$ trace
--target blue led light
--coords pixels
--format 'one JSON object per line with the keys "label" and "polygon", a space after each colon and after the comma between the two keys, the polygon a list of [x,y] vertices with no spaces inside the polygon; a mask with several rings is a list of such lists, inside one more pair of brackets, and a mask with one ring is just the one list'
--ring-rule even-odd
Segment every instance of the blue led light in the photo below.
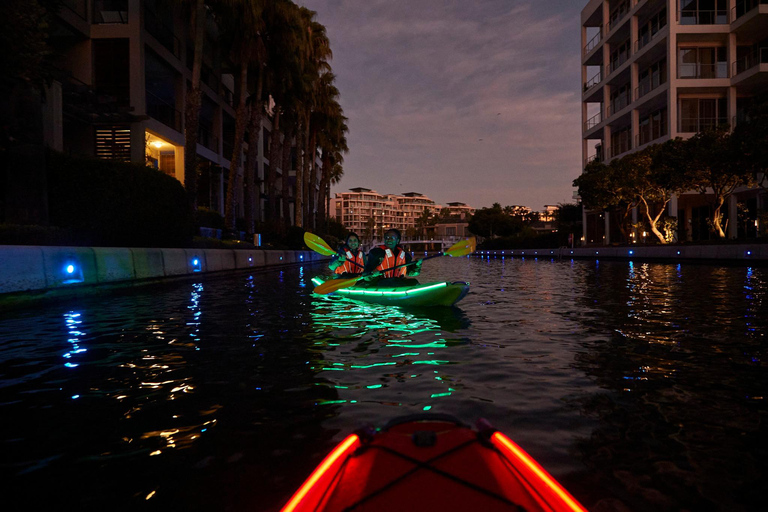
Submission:
{"label": "blue led light", "polygon": [[747,251],[746,253],[748,257],[749,256],[751,255],[751,251]]}
{"label": "blue led light", "polygon": [[74,273],[75,269],[74,265],[71,264],[66,267],[66,271],[69,275],[70,274]]}
{"label": "blue led light", "polygon": [[633,250],[629,250],[629,255],[633,255],[634,254]]}
{"label": "blue led light", "polygon": [[194,259],[192,263],[193,263],[194,267],[195,266],[199,265],[199,261],[198,259]]}
{"label": "blue led light", "polygon": [[300,259],[303,260],[303,255],[300,255]]}

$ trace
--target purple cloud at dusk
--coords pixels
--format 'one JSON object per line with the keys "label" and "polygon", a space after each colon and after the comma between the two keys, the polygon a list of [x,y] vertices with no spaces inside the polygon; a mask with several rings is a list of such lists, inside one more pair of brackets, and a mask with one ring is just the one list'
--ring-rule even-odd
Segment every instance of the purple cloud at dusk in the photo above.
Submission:
{"label": "purple cloud at dusk", "polygon": [[365,186],[381,193],[421,192],[441,204],[457,201],[479,208],[497,202],[503,205],[521,204],[539,211],[544,205],[572,201],[572,181],[581,173],[579,14],[584,2],[525,0],[296,0],[318,13],[317,19],[326,26],[334,55],[332,65],[350,130],[344,177],[332,192]]}

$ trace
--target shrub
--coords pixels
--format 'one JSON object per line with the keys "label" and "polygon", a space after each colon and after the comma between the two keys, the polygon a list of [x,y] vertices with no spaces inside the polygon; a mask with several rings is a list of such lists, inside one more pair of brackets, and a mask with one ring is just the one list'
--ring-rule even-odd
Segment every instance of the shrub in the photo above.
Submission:
{"label": "shrub", "polygon": [[204,227],[216,229],[225,229],[225,225],[224,218],[216,211],[203,207],[198,207],[195,217],[195,221],[196,227]]}
{"label": "shrub", "polygon": [[70,229],[90,245],[145,247],[172,247],[189,245],[192,237],[194,226],[185,190],[177,180],[157,170],[136,164],[67,156],[59,153],[51,152],[48,159],[49,210],[51,224],[63,228]]}

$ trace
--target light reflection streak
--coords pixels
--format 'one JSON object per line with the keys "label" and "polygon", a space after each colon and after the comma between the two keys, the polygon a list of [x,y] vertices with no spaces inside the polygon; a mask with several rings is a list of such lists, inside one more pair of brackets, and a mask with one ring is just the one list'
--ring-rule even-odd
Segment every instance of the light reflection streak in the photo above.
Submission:
{"label": "light reflection streak", "polygon": [[325,383],[317,383],[334,389],[343,396],[316,401],[317,405],[375,403],[401,407],[397,384],[414,379],[426,379],[420,405],[416,403],[422,410],[428,410],[438,401],[452,396],[463,386],[449,377],[443,380],[438,369],[420,373],[417,368],[443,368],[456,363],[449,358],[446,350],[453,346],[465,344],[467,341],[446,338],[444,328],[462,328],[454,310],[441,308],[443,313],[364,303],[337,296],[313,296],[311,314],[313,333],[312,351],[317,355],[310,363]]}
{"label": "light reflection streak", "polygon": [[63,358],[68,361],[63,365],[68,368],[74,368],[79,366],[79,363],[74,362],[72,359],[73,355],[82,354],[88,350],[81,346],[81,338],[85,336],[86,333],[80,330],[80,326],[82,323],[81,314],[71,311],[63,315],[68,333],[68,343],[70,343],[71,347],[69,351],[63,354]]}

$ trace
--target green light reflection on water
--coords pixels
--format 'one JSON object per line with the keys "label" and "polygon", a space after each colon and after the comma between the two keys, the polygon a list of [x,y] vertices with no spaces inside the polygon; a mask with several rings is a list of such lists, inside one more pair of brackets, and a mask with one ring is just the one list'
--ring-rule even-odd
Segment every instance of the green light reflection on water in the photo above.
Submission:
{"label": "green light reflection on water", "polygon": [[455,394],[455,389],[446,387],[454,379],[435,376],[439,371],[410,374],[402,370],[417,365],[441,366],[455,364],[447,355],[446,349],[467,344],[468,340],[459,338],[446,339],[445,334],[467,327],[467,319],[460,310],[440,308],[421,310],[365,303],[335,294],[323,296],[311,294],[309,298],[310,330],[307,334],[311,354],[309,364],[319,373],[318,378],[326,382],[321,383],[339,394],[316,401],[318,405],[365,403],[401,407],[405,404],[400,401],[404,392],[409,395],[407,406],[417,406],[426,412],[434,406],[424,404],[437,397],[444,398]]}

